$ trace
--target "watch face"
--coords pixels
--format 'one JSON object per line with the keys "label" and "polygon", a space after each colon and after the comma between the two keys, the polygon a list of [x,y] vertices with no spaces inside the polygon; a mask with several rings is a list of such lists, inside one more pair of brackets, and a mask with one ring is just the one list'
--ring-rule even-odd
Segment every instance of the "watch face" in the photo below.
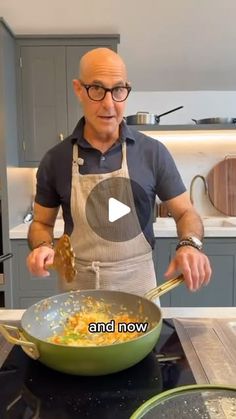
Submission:
{"label": "watch face", "polygon": [[196,237],[190,237],[190,238],[197,246],[201,247],[202,246],[202,242]]}

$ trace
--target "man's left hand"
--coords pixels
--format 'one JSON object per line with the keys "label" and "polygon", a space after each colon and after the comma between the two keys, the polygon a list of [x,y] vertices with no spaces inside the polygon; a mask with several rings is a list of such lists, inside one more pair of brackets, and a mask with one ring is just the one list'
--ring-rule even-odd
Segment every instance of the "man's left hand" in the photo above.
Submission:
{"label": "man's left hand", "polygon": [[192,291],[198,290],[201,286],[206,285],[209,283],[212,273],[208,257],[205,254],[191,246],[181,246],[176,252],[175,257],[171,261],[165,274],[165,277],[171,278],[178,273],[182,273],[184,277],[187,287]]}

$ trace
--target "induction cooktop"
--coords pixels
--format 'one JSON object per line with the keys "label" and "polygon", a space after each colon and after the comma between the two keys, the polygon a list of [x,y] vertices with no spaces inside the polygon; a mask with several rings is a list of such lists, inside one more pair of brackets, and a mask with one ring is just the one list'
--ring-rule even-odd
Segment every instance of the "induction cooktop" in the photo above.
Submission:
{"label": "induction cooktop", "polygon": [[0,419],[73,419],[77,418],[104,419],[128,419],[133,412],[144,402],[153,396],[166,390],[183,385],[194,384],[195,380],[183,351],[180,341],[171,320],[166,320],[163,325],[161,334],[153,351],[143,360],[133,367],[114,374],[96,377],[89,377],[73,376],[53,371],[40,363],[29,358],[20,347],[14,346],[0,370]]}

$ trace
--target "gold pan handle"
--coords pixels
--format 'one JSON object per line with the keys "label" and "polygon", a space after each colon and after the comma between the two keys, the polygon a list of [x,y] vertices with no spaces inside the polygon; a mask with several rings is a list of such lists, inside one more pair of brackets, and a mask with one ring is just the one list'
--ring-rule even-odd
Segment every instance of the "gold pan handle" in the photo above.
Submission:
{"label": "gold pan handle", "polygon": [[[21,346],[24,352],[33,359],[37,360],[40,356],[37,346],[32,342],[25,340],[25,337],[18,327],[17,327],[10,325],[0,324],[0,331],[1,333],[8,342],[15,345],[15,344]],[[18,337],[14,337],[9,331],[15,333]]]}
{"label": "gold pan handle", "polygon": [[184,278],[182,274],[181,273],[178,277],[168,280],[166,283],[162,284],[159,286],[152,289],[145,294],[144,297],[152,301],[153,300],[157,297],[159,297],[164,294],[173,289],[179,285],[184,282]]}

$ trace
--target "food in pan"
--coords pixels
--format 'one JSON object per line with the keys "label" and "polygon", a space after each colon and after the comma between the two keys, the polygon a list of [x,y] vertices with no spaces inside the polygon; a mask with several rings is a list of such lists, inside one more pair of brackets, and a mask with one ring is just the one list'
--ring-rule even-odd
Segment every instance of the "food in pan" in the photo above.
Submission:
{"label": "food in pan", "polygon": [[95,346],[110,345],[116,343],[121,343],[135,338],[147,332],[154,324],[149,325],[146,318],[144,320],[141,314],[142,308],[140,305],[140,315],[134,315],[126,310],[125,307],[120,307],[120,311],[112,315],[112,313],[110,305],[102,301],[97,301],[91,298],[88,298],[86,304],[78,311],[69,316],[66,321],[62,331],[50,337],[49,342],[60,345],[77,346]]}

